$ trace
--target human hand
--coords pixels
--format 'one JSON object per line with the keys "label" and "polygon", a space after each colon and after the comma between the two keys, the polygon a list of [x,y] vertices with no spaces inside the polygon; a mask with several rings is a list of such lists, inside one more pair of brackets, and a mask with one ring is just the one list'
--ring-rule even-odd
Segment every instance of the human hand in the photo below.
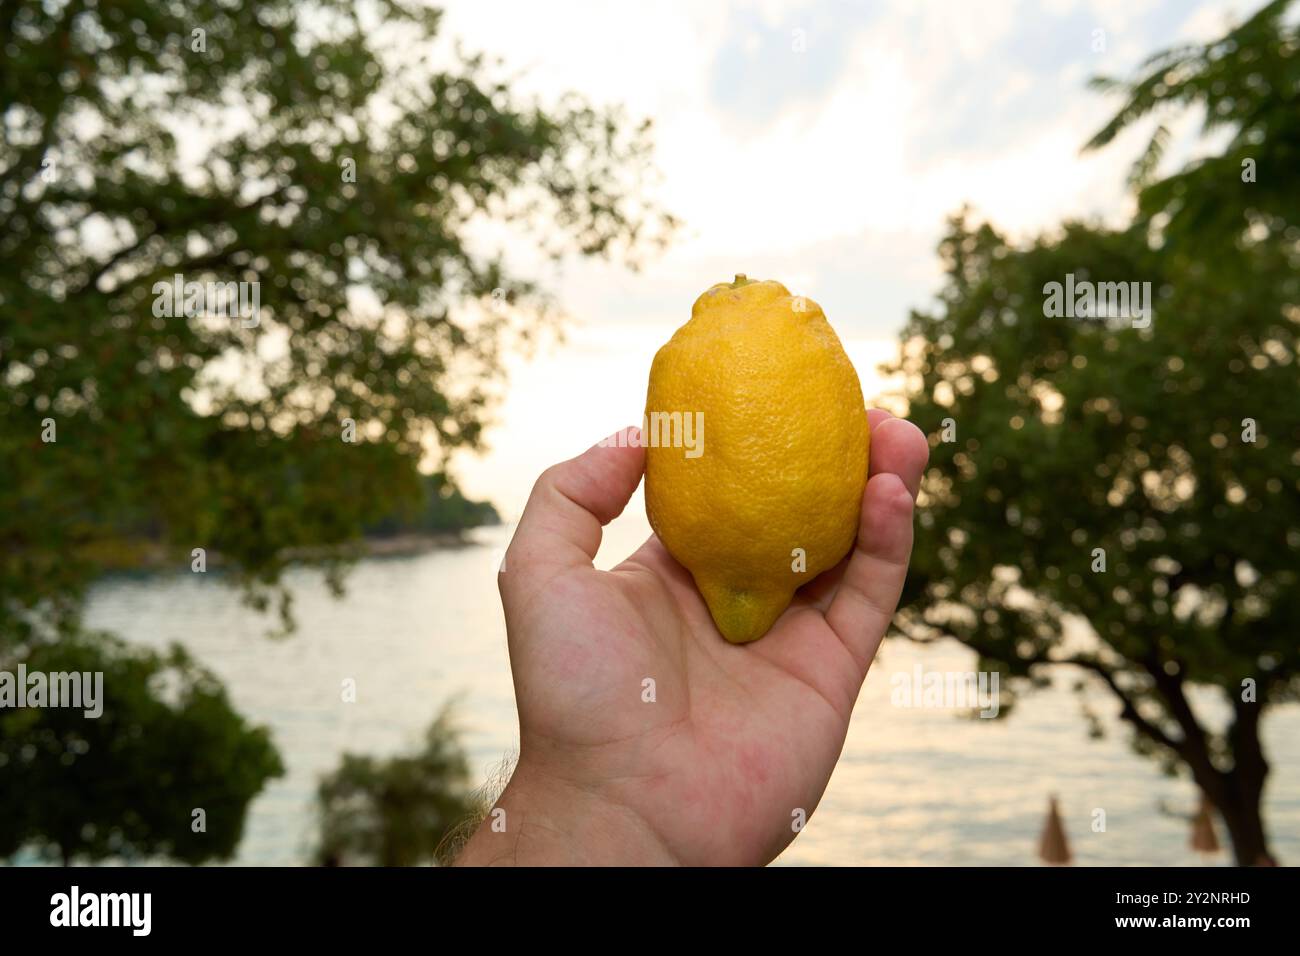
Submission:
{"label": "human hand", "polygon": [[[505,814],[489,815],[457,859],[457,864],[640,864],[748,865],[769,863],[796,836],[796,821],[812,815],[841,753],[853,705],[901,594],[911,550],[913,503],[928,456],[928,441],[913,424],[872,409],[870,470],[855,548],[846,559],[802,588],[766,636],[751,644],[731,645],[719,634],[691,577],[654,536],[619,566],[605,573],[592,568],[603,526],[622,513],[644,471],[644,448],[599,445],[544,472],[535,485],[499,575],[520,724],[520,759],[497,805]],[[653,680],[654,700],[647,700],[645,680]]]}

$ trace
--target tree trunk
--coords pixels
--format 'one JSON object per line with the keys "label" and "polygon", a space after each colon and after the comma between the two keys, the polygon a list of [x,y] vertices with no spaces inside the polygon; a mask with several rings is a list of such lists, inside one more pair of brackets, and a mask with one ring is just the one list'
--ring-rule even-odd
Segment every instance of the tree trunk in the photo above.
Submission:
{"label": "tree trunk", "polygon": [[[1278,865],[1269,850],[1262,813],[1262,795],[1269,768],[1259,737],[1259,728],[1264,702],[1232,698],[1235,718],[1226,735],[1233,764],[1230,770],[1221,770],[1214,766],[1206,733],[1197,721],[1184,693],[1181,673],[1169,674],[1158,659],[1143,662],[1164,697],[1169,711],[1181,728],[1184,738],[1171,747],[1187,764],[1195,781],[1221,815],[1231,840],[1236,864],[1240,866]],[[1135,720],[1140,729],[1143,725],[1140,720]]]}
{"label": "tree trunk", "polygon": [[1220,771],[1205,764],[1193,767],[1193,776],[1224,821],[1232,844],[1236,864],[1240,866],[1278,865],[1268,846],[1262,811],[1262,799],[1269,768],[1263,754],[1258,734],[1260,707],[1252,702],[1235,706],[1237,718],[1227,732],[1235,764],[1230,771]]}
{"label": "tree trunk", "polygon": [[1269,769],[1259,738],[1259,726],[1263,704],[1235,700],[1234,707],[1236,718],[1228,733],[1234,760],[1233,770],[1225,775],[1219,808],[1231,836],[1237,865],[1277,865],[1269,849],[1262,814],[1262,796]]}
{"label": "tree trunk", "polygon": [[1219,808],[1231,840],[1236,864],[1240,866],[1267,865],[1276,865],[1268,847],[1258,795],[1253,801],[1237,802]]}

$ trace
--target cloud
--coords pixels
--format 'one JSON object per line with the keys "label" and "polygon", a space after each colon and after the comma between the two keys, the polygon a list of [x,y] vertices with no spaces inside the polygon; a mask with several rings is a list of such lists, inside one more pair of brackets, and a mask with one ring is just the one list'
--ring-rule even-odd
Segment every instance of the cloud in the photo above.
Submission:
{"label": "cloud", "polygon": [[[1079,153],[1116,105],[1084,87],[1096,72],[1128,77],[1147,54],[1181,40],[1210,38],[1221,29],[1225,13],[1253,9],[1249,4],[1074,0],[925,4],[899,0],[869,7],[845,2],[582,4],[559,1],[538,5],[451,0],[446,30],[526,71],[516,89],[549,97],[574,88],[598,103],[621,102],[656,121],[663,201],[688,224],[675,248],[637,275],[611,264],[574,260],[552,284],[575,324],[571,343],[528,366],[518,365],[490,459],[464,464],[471,485],[512,510],[539,469],[636,417],[652,352],[685,318],[700,291],[739,272],[781,281],[820,302],[854,355],[869,391],[876,385],[870,368],[914,307],[928,303],[942,280],[935,249],[948,215],[965,205],[1020,238],[1051,227],[1066,217],[1121,218],[1131,210],[1124,174],[1145,141],[1141,128],[1097,154]],[[534,263],[527,241],[493,232],[519,263]],[[1183,121],[1172,160],[1192,149],[1191,122]],[[1095,29],[1106,30],[1105,50],[1092,49]],[[793,43],[795,29],[804,31],[804,52]]]}
{"label": "cloud", "polygon": [[[945,216],[967,202],[1016,235],[1048,227],[1064,216],[1125,214],[1124,173],[1141,140],[1138,134],[1100,154],[1080,156],[1079,148],[1108,115],[1111,105],[1082,87],[1086,77],[1102,70],[1125,75],[1137,61],[1175,33],[1210,31],[1224,4],[1158,6],[1117,0],[1054,3],[1045,8],[1021,2],[929,5],[895,0],[864,16],[857,5],[832,3],[598,5],[560,3],[537,6],[450,3],[447,28],[529,70],[520,88],[549,95],[574,87],[597,101],[621,101],[657,121],[657,163],[665,175],[663,199],[689,226],[678,249],[642,277],[645,290],[676,278],[708,284],[702,270],[717,263],[786,262],[807,276],[834,269],[846,253],[860,265],[863,285],[898,277],[892,260],[889,276],[873,272],[871,257],[851,254],[887,243],[930,258]],[[574,263],[564,283],[564,302],[593,303],[584,310],[612,321],[625,309],[642,315],[623,281],[608,281],[610,266]],[[1090,45],[1094,27],[1107,30],[1108,48],[1101,56]],[[617,293],[620,301],[593,302],[593,286]],[[806,33],[805,53],[792,48],[795,28]],[[924,282],[934,271],[915,267],[907,273]],[[930,290],[916,286],[918,302]]]}

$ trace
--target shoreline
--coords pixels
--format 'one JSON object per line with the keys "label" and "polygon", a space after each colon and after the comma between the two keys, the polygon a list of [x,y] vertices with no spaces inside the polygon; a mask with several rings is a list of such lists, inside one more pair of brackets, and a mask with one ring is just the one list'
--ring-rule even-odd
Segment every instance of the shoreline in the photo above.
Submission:
{"label": "shoreline", "polygon": [[[409,557],[437,550],[456,550],[477,545],[472,536],[477,530],[504,527],[503,522],[450,531],[425,532],[421,531],[362,537],[333,546],[285,549],[284,556],[287,566],[315,564],[330,557],[338,557],[349,560],[378,557]],[[174,571],[191,571],[191,552],[171,549],[156,541],[116,542],[110,547],[90,548],[81,556],[102,566],[97,580],[121,576],[149,575]],[[219,551],[207,550],[204,557],[206,570],[219,570],[230,565]]]}

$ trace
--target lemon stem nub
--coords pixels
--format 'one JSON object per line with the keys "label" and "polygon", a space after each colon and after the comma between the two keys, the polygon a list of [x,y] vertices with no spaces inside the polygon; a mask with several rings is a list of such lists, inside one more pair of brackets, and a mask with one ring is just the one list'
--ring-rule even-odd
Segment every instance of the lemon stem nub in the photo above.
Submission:
{"label": "lemon stem nub", "polygon": [[736,274],[733,283],[731,284],[733,288],[739,288],[745,285],[752,283],[754,280],[749,279],[745,274]]}

